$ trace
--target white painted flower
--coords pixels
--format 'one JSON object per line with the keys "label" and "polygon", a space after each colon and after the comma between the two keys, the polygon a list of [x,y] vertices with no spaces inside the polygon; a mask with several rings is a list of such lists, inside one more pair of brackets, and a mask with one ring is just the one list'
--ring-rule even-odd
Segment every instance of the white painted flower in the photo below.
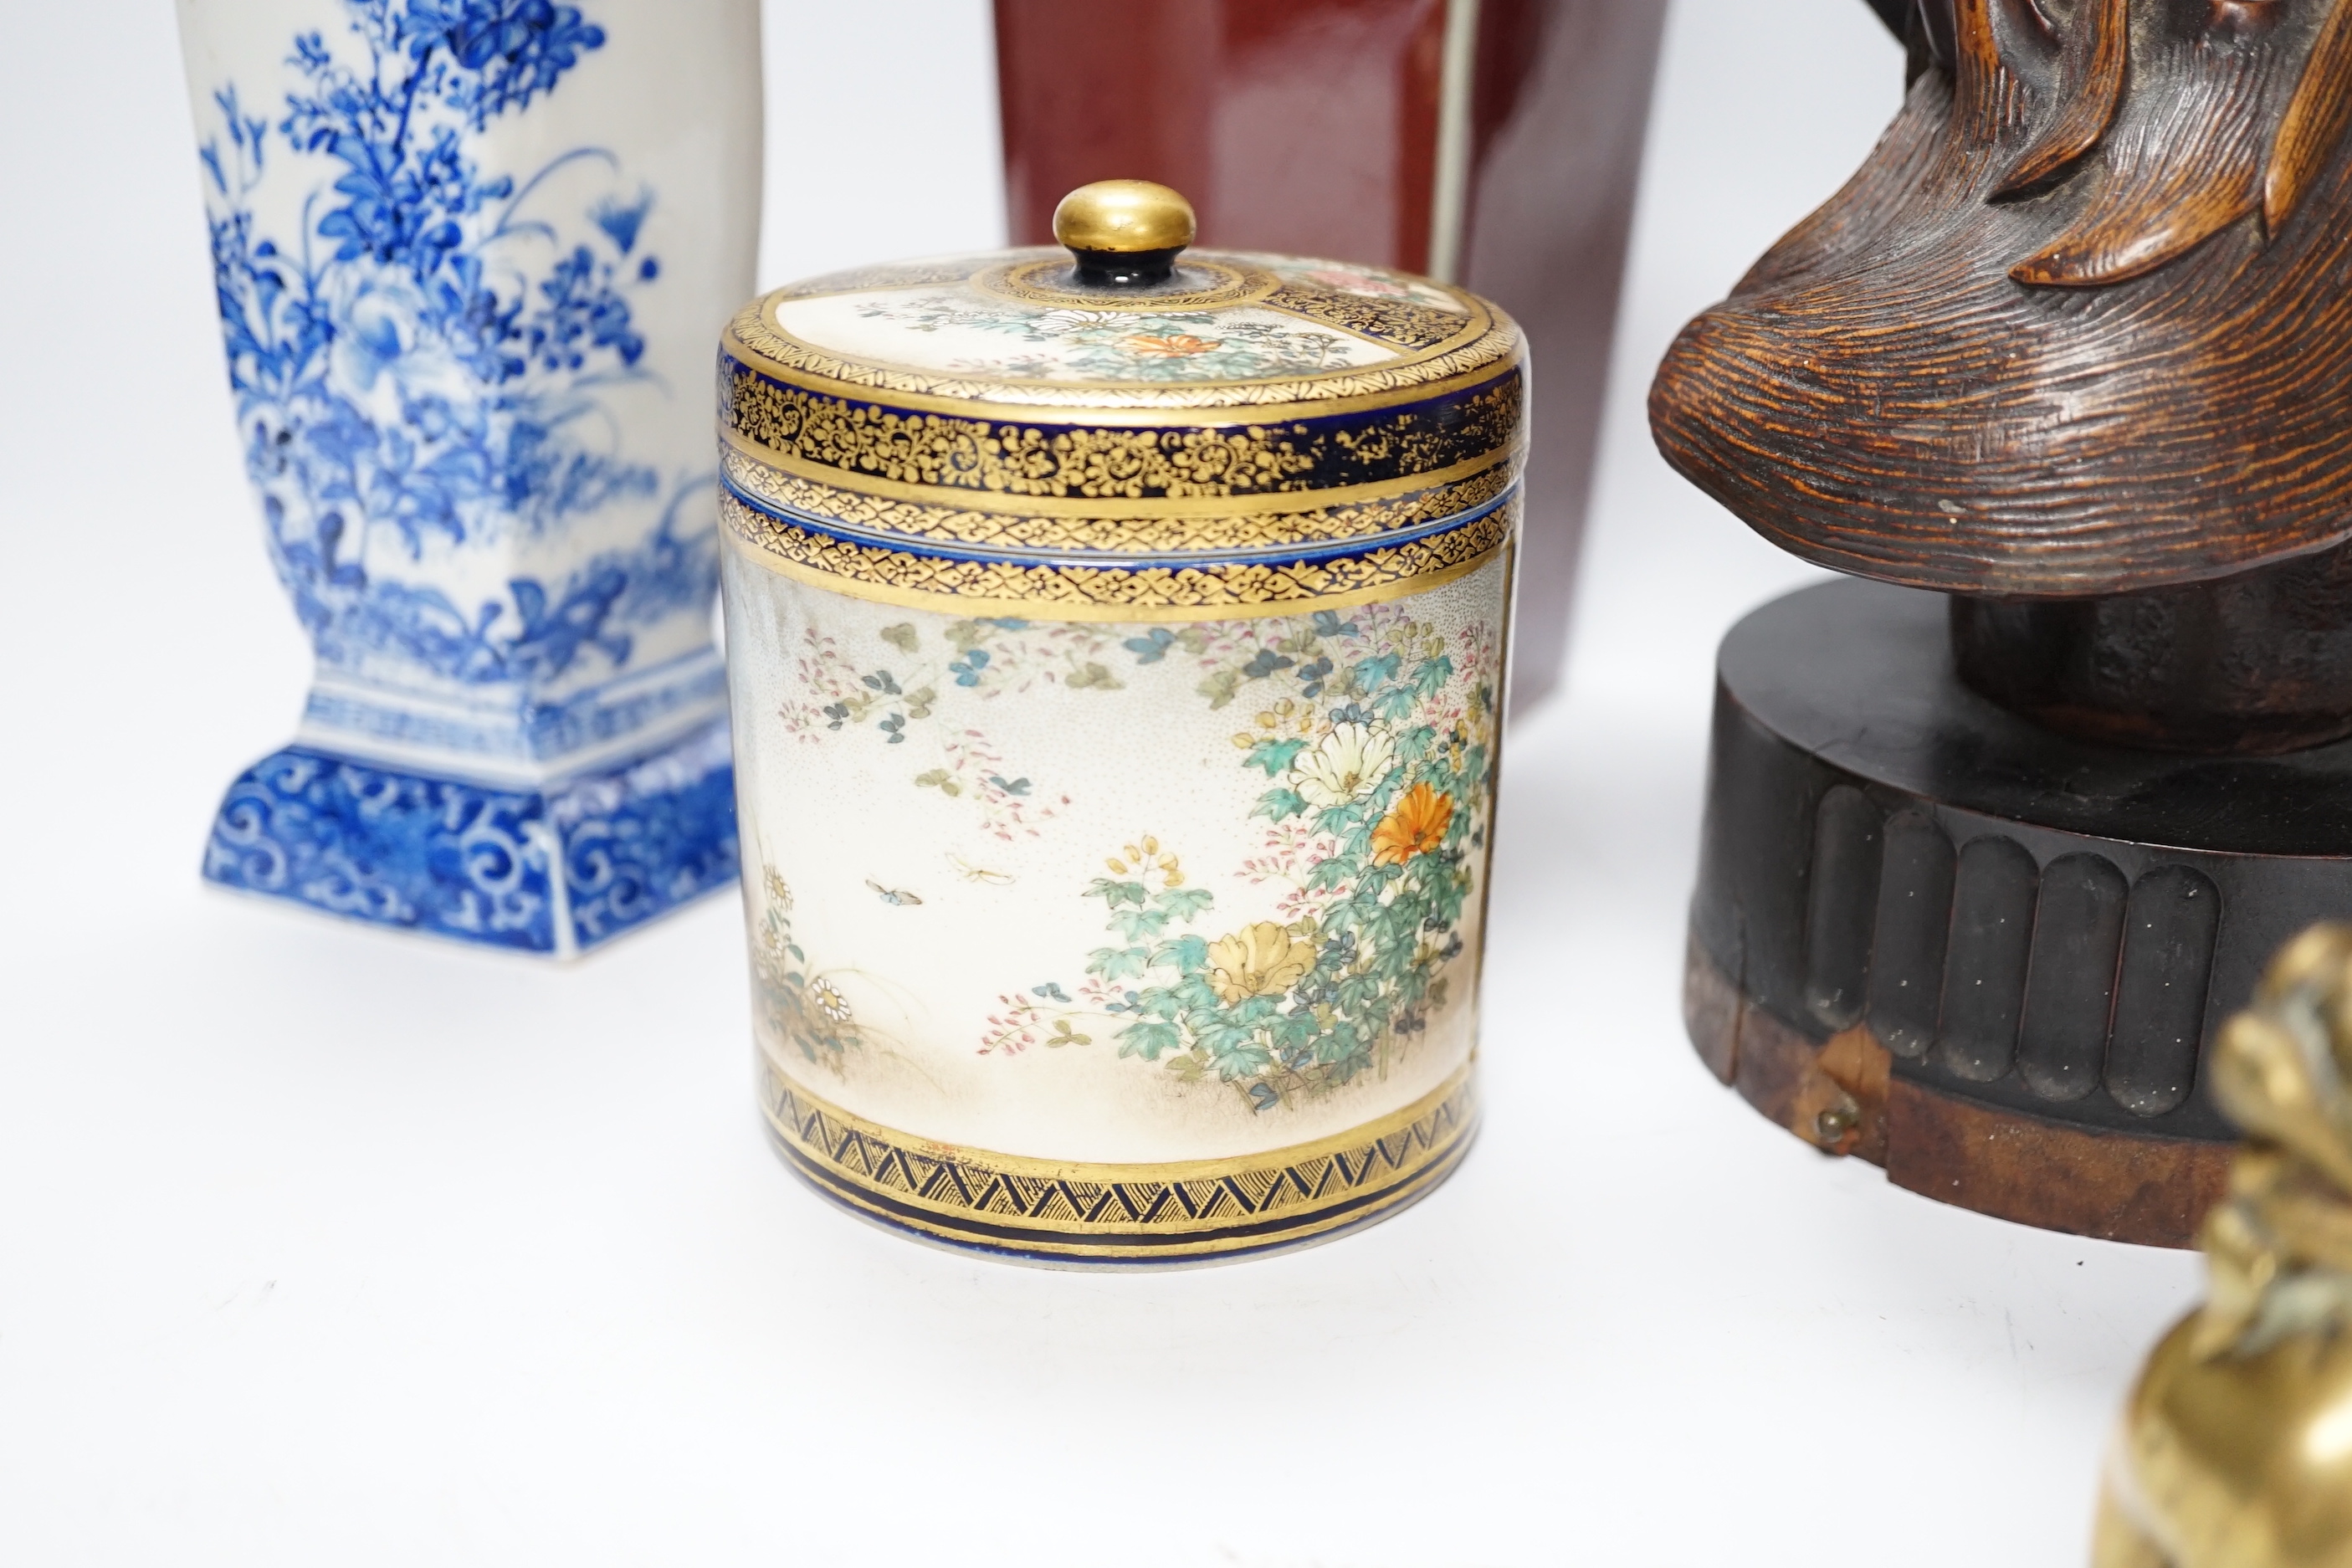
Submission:
{"label": "white painted flower", "polygon": [[1057,337],[1122,320],[1118,313],[1057,309],[1045,311],[1031,319],[1029,325],[1031,331],[1040,336]]}
{"label": "white painted flower", "polygon": [[820,978],[811,982],[808,994],[826,1018],[836,1024],[845,1024],[851,1020],[852,1011],[845,998],[829,981]]}
{"label": "white painted flower", "polygon": [[1394,744],[1382,730],[1360,723],[1343,721],[1314,747],[1302,752],[1294,763],[1298,795],[1311,805],[1326,808],[1345,805],[1370,792],[1394,763]]}

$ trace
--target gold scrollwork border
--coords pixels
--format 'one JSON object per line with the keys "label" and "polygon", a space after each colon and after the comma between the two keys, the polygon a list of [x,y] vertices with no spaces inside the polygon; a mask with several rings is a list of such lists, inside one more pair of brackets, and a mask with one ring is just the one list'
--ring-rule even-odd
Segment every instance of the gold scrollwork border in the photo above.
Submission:
{"label": "gold scrollwork border", "polygon": [[1317,562],[1213,561],[1181,564],[1090,565],[961,559],[839,538],[768,513],[722,489],[719,510],[728,535],[752,561],[772,571],[856,597],[963,616],[1031,615],[1066,620],[1142,622],[1291,614],[1318,607],[1338,608],[1421,594],[1475,571],[1506,549],[1515,535],[1522,503],[1517,492],[1456,528]]}
{"label": "gold scrollwork border", "polygon": [[761,1058],[759,1093],[771,1139],[791,1165],[826,1195],[860,1215],[931,1240],[1052,1262],[1137,1264],[1203,1261],[1317,1240],[1393,1212],[1426,1193],[1458,1163],[1476,1129],[1477,1100],[1470,1064],[1412,1106],[1348,1133],[1266,1153],[1213,1161],[1142,1164],[1052,1163],[924,1141],[863,1120],[811,1093]]}
{"label": "gold scrollwork border", "polygon": [[1093,312],[1160,313],[1227,308],[1266,299],[1281,287],[1281,279],[1265,269],[1223,259],[1187,256],[1181,270],[1215,279],[1207,288],[1178,291],[1139,291],[1129,294],[1058,287],[1051,279],[1071,272],[1070,258],[1063,254],[1013,260],[978,270],[971,279],[971,286],[983,292],[1025,303],[1081,309]]}
{"label": "gold scrollwork border", "polygon": [[[1180,411],[1308,405],[1318,414],[1339,413],[1403,400],[1448,382],[1512,363],[1522,353],[1521,333],[1510,319],[1473,296],[1460,296],[1468,309],[1459,330],[1442,341],[1378,364],[1303,377],[1208,383],[1069,383],[996,380],[971,373],[951,373],[848,358],[792,336],[772,317],[778,304],[826,290],[802,289],[772,292],[741,309],[726,331],[728,352],[782,379],[836,395],[844,388],[891,392],[912,406],[932,412],[966,412],[976,403],[1006,407]],[[862,279],[867,287],[898,287],[879,270]],[[922,281],[953,282],[944,264]],[[1239,270],[1258,270],[1235,259]]]}
{"label": "gold scrollwork border", "polygon": [[940,501],[976,498],[1146,500],[1296,495],[1390,480],[1433,479],[1447,469],[1513,450],[1526,441],[1524,378],[1515,370],[1412,405],[1297,422],[1130,427],[929,413],[811,391],[728,358],[719,366],[719,420],[723,435],[773,460],[834,475],[846,487],[866,480],[926,488]]}
{"label": "gold scrollwork border", "polygon": [[1515,483],[1524,464],[1520,454],[1510,452],[1488,468],[1464,479],[1345,504],[1277,511],[1147,515],[1126,511],[1099,515],[1065,515],[943,505],[855,490],[782,470],[730,446],[722,450],[721,466],[729,484],[764,501],[865,531],[1000,548],[1143,553],[1259,549],[1284,545],[1333,542],[1404,530],[1482,506]]}
{"label": "gold scrollwork border", "polygon": [[1411,349],[1424,349],[1451,341],[1463,331],[1468,313],[1441,310],[1417,300],[1354,294],[1342,289],[1312,288],[1288,283],[1267,297],[1267,307],[1322,323],[1337,326],[1361,336]]}

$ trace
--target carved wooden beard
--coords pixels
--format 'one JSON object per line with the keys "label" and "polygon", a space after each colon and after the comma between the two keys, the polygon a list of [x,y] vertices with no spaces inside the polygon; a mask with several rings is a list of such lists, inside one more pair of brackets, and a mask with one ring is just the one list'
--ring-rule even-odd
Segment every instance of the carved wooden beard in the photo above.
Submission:
{"label": "carved wooden beard", "polygon": [[1850,184],[1770,250],[1725,301],[1684,330],[1652,390],[1653,429],[1668,461],[1773,541],[1821,564],[1916,586],[1999,595],[2088,595],[2195,583],[2315,551],[2352,537],[2352,0],[1917,0],[1915,79],[1903,110]]}

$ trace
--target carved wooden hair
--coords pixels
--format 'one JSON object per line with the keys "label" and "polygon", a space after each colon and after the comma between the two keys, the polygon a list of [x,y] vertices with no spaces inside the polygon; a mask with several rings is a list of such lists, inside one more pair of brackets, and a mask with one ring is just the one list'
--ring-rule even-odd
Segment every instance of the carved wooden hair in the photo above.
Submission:
{"label": "carved wooden hair", "polygon": [[[1820,564],[1907,584],[1995,597],[2071,598],[2186,588],[2352,542],[2352,0],[1921,0],[1905,22],[1915,75],[1903,109],[1864,168],[1676,339],[1653,387],[1652,425],[1667,459],[1767,537]],[[2332,628],[2352,612],[2333,596],[2318,624]]]}
{"label": "carved wooden hair", "polygon": [[[2326,12],[2300,71],[2276,35],[2295,0],[2077,0],[2062,15],[2056,0],[1919,0],[1919,42],[1950,70],[1965,118],[1989,136],[2031,117],[2041,124],[1992,193],[1997,201],[2033,195],[2083,174],[2088,153],[2104,149],[2105,180],[2074,225],[2011,271],[2023,284],[2083,287],[2115,283],[2161,268],[2252,213],[2273,237],[2294,215],[2352,120],[2352,0],[2309,0]],[[2152,111],[2117,129],[2130,85],[2133,28],[2137,23],[2168,81]],[[2010,59],[2025,50],[2057,67],[2056,103],[2037,105]]]}

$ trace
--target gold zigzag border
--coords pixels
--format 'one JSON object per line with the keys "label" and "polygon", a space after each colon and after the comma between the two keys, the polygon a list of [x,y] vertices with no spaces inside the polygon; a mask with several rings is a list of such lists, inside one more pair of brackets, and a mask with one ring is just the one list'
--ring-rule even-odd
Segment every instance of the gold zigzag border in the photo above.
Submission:
{"label": "gold zigzag border", "polygon": [[1507,549],[1516,533],[1522,500],[1515,493],[1486,512],[1444,532],[1317,563],[1205,562],[1196,564],[1086,565],[958,559],[836,538],[773,516],[722,489],[719,510],[729,539],[760,566],[830,590],[880,602],[966,616],[1043,614],[1057,619],[1131,622],[1295,613],[1317,607],[1342,607],[1423,593],[1475,571]]}
{"label": "gold zigzag border", "polygon": [[760,1099],[772,1139],[793,1164],[830,1196],[864,1215],[938,1241],[1074,1260],[1192,1260],[1286,1245],[1367,1221],[1414,1199],[1453,1167],[1475,1131],[1477,1109],[1473,1064],[1466,1064],[1433,1092],[1399,1111],[1348,1133],[1263,1154],[1202,1162],[1124,1164],[1040,1161],[925,1141],[866,1121],[819,1098],[784,1076],[761,1057]]}

